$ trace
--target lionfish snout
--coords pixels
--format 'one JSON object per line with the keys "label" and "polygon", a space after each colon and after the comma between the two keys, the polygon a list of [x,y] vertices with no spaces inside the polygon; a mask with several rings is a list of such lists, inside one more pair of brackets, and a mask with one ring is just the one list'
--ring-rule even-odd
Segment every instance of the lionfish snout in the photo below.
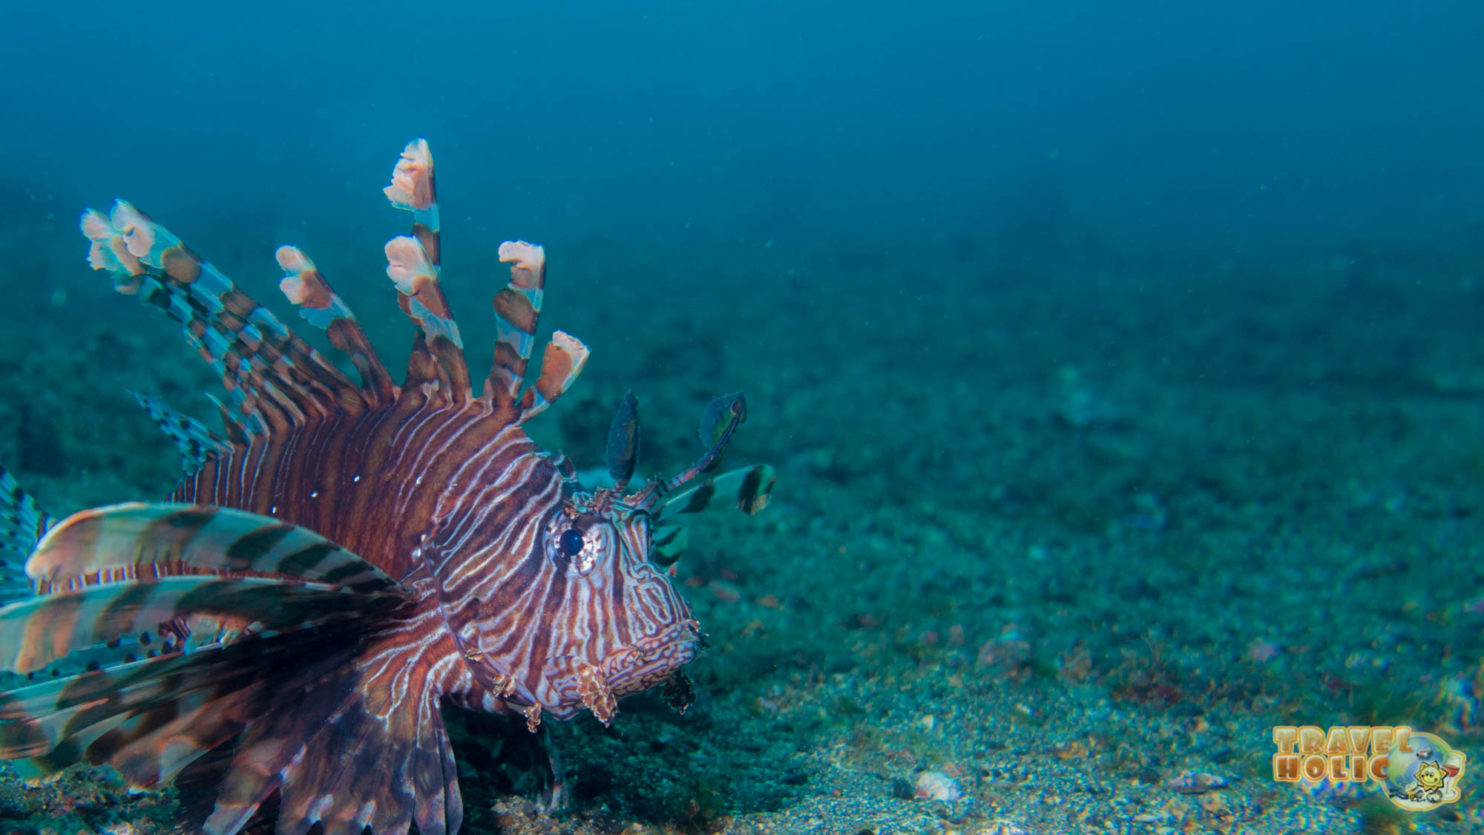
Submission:
{"label": "lionfish snout", "polygon": [[701,635],[698,622],[690,617],[670,625],[657,634],[649,636],[609,654],[602,663],[610,686],[618,696],[640,692],[667,680],[676,672],[695,658],[701,646]]}
{"label": "lionfish snout", "polygon": [[547,660],[552,676],[547,683],[548,709],[555,715],[566,717],[584,708],[591,711],[597,719],[607,725],[616,711],[618,699],[666,683],[678,686],[688,694],[682,699],[670,698],[671,705],[683,710],[689,703],[689,683],[679,670],[695,658],[704,641],[697,621],[687,616],[629,644],[619,646],[597,658],[584,658],[580,653]]}

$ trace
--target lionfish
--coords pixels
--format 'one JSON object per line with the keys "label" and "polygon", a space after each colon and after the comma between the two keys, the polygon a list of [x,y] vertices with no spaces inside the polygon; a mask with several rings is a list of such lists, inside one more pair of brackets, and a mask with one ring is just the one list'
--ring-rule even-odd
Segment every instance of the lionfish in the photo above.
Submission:
{"label": "lionfish", "polygon": [[418,326],[404,382],[397,387],[351,312],[306,255],[291,245],[276,250],[285,295],[354,367],[358,383],[161,226],[124,201],[81,218],[92,267],[111,272],[117,289],[167,312],[222,379],[221,434],[149,397],[139,399],[184,453],[187,473],[164,503],[126,503],[86,510],[55,522],[0,469],[0,598],[0,751],[26,778],[44,778],[73,763],[108,764],[134,787],[177,786],[186,827],[224,834],[276,815],[278,832],[302,832],[319,823],[325,833],[457,832],[463,811],[443,711],[446,705],[521,716],[534,733],[544,718],[567,719],[586,709],[607,725],[619,698],[664,683],[671,705],[684,709],[690,692],[682,672],[704,641],[699,624],[666,575],[680,541],[673,517],[725,499],[750,514],[765,505],[774,479],[766,466],[710,475],[746,410],[740,393],[712,401],[702,421],[703,455],[682,473],[629,492],[639,447],[634,395],[625,396],[610,427],[606,453],[612,486],[587,490],[566,458],[540,449],[521,428],[569,389],[589,354],[582,342],[558,330],[549,340],[534,382],[525,382],[544,289],[544,249],[525,242],[504,242],[497,256],[511,265],[509,283],[493,299],[499,329],[484,393],[474,396],[459,332],[439,283],[440,235],[432,156],[421,138],[406,146],[384,194],[413,217],[412,233],[384,246],[401,309]]}

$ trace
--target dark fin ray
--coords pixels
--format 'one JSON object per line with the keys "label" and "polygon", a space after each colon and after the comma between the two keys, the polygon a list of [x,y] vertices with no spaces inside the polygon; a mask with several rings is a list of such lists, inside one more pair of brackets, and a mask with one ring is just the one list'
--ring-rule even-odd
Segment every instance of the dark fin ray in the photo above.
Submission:
{"label": "dark fin ray", "polygon": [[397,285],[401,310],[419,326],[402,393],[423,397],[437,405],[461,405],[470,399],[472,392],[461,336],[439,281],[441,239],[433,160],[425,139],[415,139],[406,146],[394,170],[391,183],[383,191],[394,206],[414,213],[412,235],[395,237],[386,244],[387,274]]}
{"label": "dark fin ray", "polygon": [[[461,823],[462,809],[453,759],[435,691],[417,677],[396,687],[380,676],[388,664],[384,652],[398,652],[379,639],[406,629],[389,621],[385,632],[366,635],[355,656],[335,664],[321,664],[277,691],[266,711],[250,723],[238,744],[213,812],[203,828],[208,832],[231,832],[250,819],[263,802],[278,793],[278,831],[301,832],[320,822],[326,835],[361,832],[368,825],[377,833],[406,831],[415,821],[420,832],[435,835],[455,831]],[[415,650],[421,642],[408,643],[404,636],[400,651]]]}
{"label": "dark fin ray", "polygon": [[317,822],[322,823],[326,833],[359,833],[367,824],[376,832],[404,832],[415,821],[421,834],[436,835],[458,830],[462,809],[450,742],[433,694],[409,694],[418,704],[395,706],[396,715],[382,719],[371,695],[358,693],[347,697],[336,712],[334,721],[317,726],[298,721],[282,731],[289,739],[309,734],[303,753],[284,769],[278,827],[288,831],[304,831]]}
{"label": "dark fin ray", "polygon": [[746,418],[746,403],[742,392],[716,398],[709,403],[703,415],[699,432],[702,442],[708,446],[700,458],[688,468],[670,479],[653,482],[630,498],[629,502],[640,509],[650,509],[674,491],[687,484],[717,465],[731,437]]}
{"label": "dark fin ray", "polygon": [[627,391],[609,428],[605,456],[610,476],[614,481],[614,490],[620,493],[624,490],[634,474],[639,452],[639,424],[636,396]]}
{"label": "dark fin ray", "polygon": [[332,620],[295,632],[256,635],[227,645],[217,644],[186,653],[177,652],[0,693],[0,756],[29,758],[16,766],[29,779],[46,778],[75,762],[110,763],[135,786],[151,786],[168,781],[198,757],[234,738],[249,719],[262,713],[283,676],[292,676],[319,658],[334,656],[342,665],[364,627],[359,620]]}
{"label": "dark fin ray", "polygon": [[51,523],[50,517],[41,509],[32,496],[25,492],[9,472],[0,466],[0,604],[32,596],[32,587],[24,569],[25,562]]}
{"label": "dark fin ray", "polygon": [[303,423],[328,415],[336,406],[359,410],[360,392],[342,373],[268,311],[236,287],[226,276],[186,247],[180,239],[124,201],[117,201],[109,215],[90,210],[82,216],[81,229],[92,243],[89,259],[94,268],[111,271],[118,291],[139,296],[142,301],[157,306],[182,325],[187,338],[220,375],[239,419],[254,434]]}
{"label": "dark fin ray", "polygon": [[301,317],[313,325],[325,331],[332,345],[347,355],[360,375],[362,388],[373,406],[395,400],[396,392],[392,379],[363,329],[349,308],[333,290],[313,262],[295,246],[281,246],[276,253],[276,258],[285,275],[280,284],[281,291],[299,309]]}
{"label": "dark fin ray", "polygon": [[201,423],[173,409],[161,399],[136,392],[130,392],[156,425],[173,441],[181,453],[183,472],[188,476],[197,472],[205,462],[214,457],[228,455],[234,450],[229,442],[215,435]]}

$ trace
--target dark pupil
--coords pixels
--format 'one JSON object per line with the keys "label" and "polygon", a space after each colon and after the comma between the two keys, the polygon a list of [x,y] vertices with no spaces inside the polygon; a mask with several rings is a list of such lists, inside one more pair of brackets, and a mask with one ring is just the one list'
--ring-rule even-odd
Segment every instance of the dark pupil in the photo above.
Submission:
{"label": "dark pupil", "polygon": [[584,546],[584,538],[582,534],[575,529],[568,529],[562,533],[559,542],[560,551],[567,557],[571,557],[576,555],[581,552]]}

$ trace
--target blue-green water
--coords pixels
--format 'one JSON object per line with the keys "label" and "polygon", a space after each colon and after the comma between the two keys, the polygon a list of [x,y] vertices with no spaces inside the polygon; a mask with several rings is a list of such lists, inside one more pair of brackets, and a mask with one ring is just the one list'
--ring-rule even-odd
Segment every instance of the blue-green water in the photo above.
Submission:
{"label": "blue-green water", "polygon": [[[628,700],[607,732],[586,717],[557,730],[573,786],[572,811],[553,822],[535,812],[529,762],[462,742],[467,831],[563,831],[1158,831],[1469,831],[1481,823],[1466,773],[1463,802],[1413,819],[1375,798],[1314,797],[1270,780],[1273,724],[1409,723],[1480,752],[1484,468],[1484,11],[1465,4],[1139,3],[739,4],[305,4],[211,9],[198,4],[32,6],[8,11],[0,60],[0,244],[0,460],[54,512],[165,494],[179,463],[126,391],[155,392],[206,420],[215,382],[166,320],[115,294],[85,263],[78,211],[127,197],[285,316],[272,249],[295,242],[318,262],[397,370],[411,338],[384,275],[383,242],[407,225],[378,192],[407,139],[428,136],[438,163],[446,283],[479,378],[492,341],[497,243],[518,237],[546,244],[551,270],[543,326],[579,334],[594,356],[577,389],[530,429],[584,468],[598,466],[611,407],[630,388],[643,404],[646,470],[672,471],[693,456],[694,421],[711,395],[745,388],[752,413],[730,456],[778,467],[775,501],[760,517],[701,521],[676,575],[713,644],[692,667],[699,702],[681,718],[650,696]],[[166,819],[169,803],[125,798],[84,772],[44,790],[3,782],[0,831],[39,831],[51,813],[66,831]],[[1197,794],[1180,791],[1183,771],[1217,775],[1226,786]],[[957,799],[915,798],[943,777]]]}

